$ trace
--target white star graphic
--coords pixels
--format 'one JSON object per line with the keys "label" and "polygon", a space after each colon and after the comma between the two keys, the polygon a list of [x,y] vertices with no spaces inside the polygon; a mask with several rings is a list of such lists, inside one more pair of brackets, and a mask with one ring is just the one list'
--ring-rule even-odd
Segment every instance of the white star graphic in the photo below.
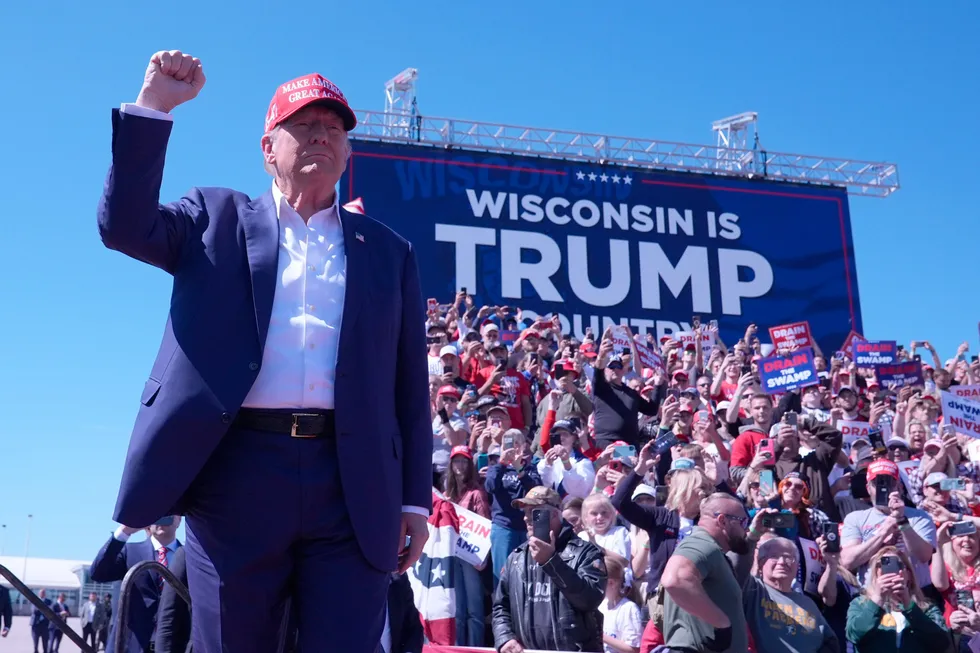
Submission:
{"label": "white star graphic", "polygon": [[611,178],[614,183],[617,184],[619,183],[621,178],[616,174],[613,174]]}
{"label": "white star graphic", "polygon": [[608,175],[604,174],[603,174],[599,176],[601,182],[605,183],[608,179],[609,178]]}
{"label": "white star graphic", "polygon": [[579,180],[584,180],[585,176],[585,175],[582,171],[578,171],[576,174],[576,178]]}
{"label": "white star graphic", "polygon": [[591,181],[595,181],[597,177],[598,176],[594,173],[591,173],[591,171],[588,175],[589,180]]}
{"label": "white star graphic", "polygon": [[624,184],[631,185],[632,179],[629,175],[626,175],[623,179]]}
{"label": "white star graphic", "polygon": [[441,565],[435,565],[431,568],[432,576],[432,584],[434,585],[437,580],[442,580],[445,575],[445,571],[443,570]]}

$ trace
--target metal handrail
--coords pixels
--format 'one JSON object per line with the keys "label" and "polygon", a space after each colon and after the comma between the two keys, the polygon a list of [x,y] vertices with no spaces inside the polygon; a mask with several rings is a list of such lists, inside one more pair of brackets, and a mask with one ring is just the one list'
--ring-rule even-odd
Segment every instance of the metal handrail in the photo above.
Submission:
{"label": "metal handrail", "polygon": [[82,636],[77,633],[39,597],[12,572],[4,566],[0,564],[0,574],[23,596],[29,601],[43,614],[47,617],[49,621],[79,647],[80,653],[95,653],[95,649],[88,646]]}
{"label": "metal handrail", "polygon": [[128,625],[129,595],[133,578],[140,572],[153,570],[161,574],[168,583],[173,587],[176,593],[191,607],[191,599],[187,587],[164,565],[154,560],[147,560],[139,563],[130,568],[123,579],[121,584],[118,602],[118,610],[115,633],[115,653],[126,653],[126,648],[131,630]]}

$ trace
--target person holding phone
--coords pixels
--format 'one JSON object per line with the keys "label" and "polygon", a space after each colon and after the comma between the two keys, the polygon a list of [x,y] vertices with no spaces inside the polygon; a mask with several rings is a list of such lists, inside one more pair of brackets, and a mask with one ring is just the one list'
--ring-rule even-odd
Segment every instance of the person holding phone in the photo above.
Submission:
{"label": "person holding phone", "polygon": [[461,445],[467,445],[469,438],[469,430],[467,422],[459,414],[457,408],[461,399],[461,393],[458,387],[454,385],[442,385],[437,392],[436,400],[433,406],[434,412],[432,418],[433,448],[432,452],[433,482],[433,487],[441,487],[444,474],[449,466],[451,450]]}
{"label": "person holding phone", "polygon": [[867,468],[867,488],[872,505],[869,509],[851,512],[844,519],[841,537],[842,548],[841,566],[856,574],[859,582],[864,583],[867,578],[869,568],[868,564],[875,552],[886,546],[896,546],[903,551],[907,552],[920,587],[932,588],[929,567],[936,541],[936,528],[930,516],[921,510],[906,507],[898,490],[899,472],[897,465],[888,459],[882,458],[873,461]]}
{"label": "person holding phone", "polygon": [[[96,555],[91,566],[91,581],[98,583],[109,583],[123,580],[130,568],[143,561],[155,561],[169,567],[173,564],[176,552],[182,545],[175,535],[181,522],[180,516],[169,516],[159,519],[156,524],[143,529],[120,526]],[[164,582],[162,576],[156,573],[143,573],[133,579],[134,584],[130,596],[129,610],[128,639],[123,648],[128,653],[140,653],[150,649]],[[119,625],[115,619],[110,626],[106,650],[115,651],[115,641],[119,634]],[[141,530],[145,530],[148,538],[135,542],[129,542],[130,537]]]}
{"label": "person holding phone", "polygon": [[639,435],[638,414],[656,416],[659,412],[659,401],[649,401],[641,396],[638,392],[624,383],[624,366],[621,358],[613,356],[613,344],[611,330],[607,329],[603,336],[594,365],[593,388],[595,412],[594,423],[596,446],[602,450],[615,441],[621,440],[631,445],[640,446]]}
{"label": "person holding phone", "polygon": [[527,540],[527,533],[522,510],[514,506],[514,502],[522,498],[535,487],[544,485],[529,450],[526,439],[519,429],[507,429],[501,435],[501,450],[498,462],[489,466],[484,486],[491,500],[491,556],[495,584],[499,581],[501,570],[510,553]]}
{"label": "person holding phone", "polygon": [[598,609],[605,596],[607,574],[602,551],[588,541],[576,536],[572,527],[561,518],[561,499],[554,489],[537,486],[512,503],[515,510],[522,511],[527,540],[508,556],[495,591],[491,620],[495,648],[501,653],[521,653],[526,649],[558,651],[603,651],[602,628]]}
{"label": "person holding phone", "polygon": [[537,465],[540,476],[544,485],[555,489],[562,497],[573,496],[585,499],[591,493],[595,480],[596,473],[592,462],[582,452],[579,433],[570,421],[562,420],[554,423],[550,430],[550,436],[559,438],[559,444],[550,447]]}
{"label": "person holding phone", "polygon": [[973,521],[943,523],[937,529],[937,547],[932,559],[931,578],[934,585],[944,598],[946,623],[965,640],[980,632],[980,579],[977,571],[980,567],[980,532]]}
{"label": "person holding phone", "polygon": [[867,580],[863,594],[852,601],[848,609],[846,632],[848,641],[853,644],[856,653],[888,653],[899,651],[910,653],[937,653],[948,650],[951,642],[941,610],[928,599],[920,588],[914,564],[906,553],[893,546],[884,546],[869,558]]}

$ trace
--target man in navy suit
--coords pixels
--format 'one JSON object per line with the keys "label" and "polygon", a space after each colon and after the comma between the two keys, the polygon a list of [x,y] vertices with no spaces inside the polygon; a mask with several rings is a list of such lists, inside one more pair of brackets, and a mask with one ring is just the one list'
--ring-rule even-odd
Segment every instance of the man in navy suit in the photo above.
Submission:
{"label": "man in navy suit", "polygon": [[[113,111],[112,164],[97,214],[103,244],[174,275],[170,313],[159,352],[144,388],[113,518],[125,525],[146,525],[166,513],[184,514],[187,526],[187,575],[193,602],[192,644],[196,653],[275,651],[286,598],[292,598],[303,650],[374,653],[382,631],[389,572],[414,565],[427,537],[426,519],[431,506],[431,439],[423,304],[414,247],[382,224],[339,207],[335,188],[351,154],[348,133],[357,122],[340,89],[316,73],[278,87],[267,112],[261,144],[266,169],[274,178],[269,191],[256,199],[224,188],[194,188],[177,203],[158,203],[173,108],[197,96],[205,81],[200,61],[176,51],[153,54],[137,101]],[[357,587],[357,602],[332,588]]]}
{"label": "man in navy suit", "polygon": [[[110,583],[122,580],[130,568],[144,561],[156,561],[170,568],[176,552],[181,546],[175,535],[180,523],[180,517],[170,516],[161,519],[146,529],[147,539],[137,542],[129,542],[129,537],[139,530],[123,526],[118,528],[96,555],[91,566],[91,581],[99,583]],[[106,647],[106,651],[115,652],[115,640],[128,630],[126,653],[142,653],[149,650],[155,629],[157,612],[164,583],[161,573],[143,572],[134,578],[129,600],[129,612],[128,623],[124,625],[117,620],[111,624]]]}

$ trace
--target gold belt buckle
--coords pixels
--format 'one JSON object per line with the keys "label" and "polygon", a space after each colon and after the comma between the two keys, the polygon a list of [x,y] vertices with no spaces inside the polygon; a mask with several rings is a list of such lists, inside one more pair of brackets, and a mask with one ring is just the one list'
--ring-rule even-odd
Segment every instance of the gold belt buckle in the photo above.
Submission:
{"label": "gold belt buckle", "polygon": [[316,438],[315,434],[297,434],[298,425],[298,421],[300,417],[306,415],[298,414],[292,414],[292,425],[290,435],[293,438],[307,439],[311,439]]}

